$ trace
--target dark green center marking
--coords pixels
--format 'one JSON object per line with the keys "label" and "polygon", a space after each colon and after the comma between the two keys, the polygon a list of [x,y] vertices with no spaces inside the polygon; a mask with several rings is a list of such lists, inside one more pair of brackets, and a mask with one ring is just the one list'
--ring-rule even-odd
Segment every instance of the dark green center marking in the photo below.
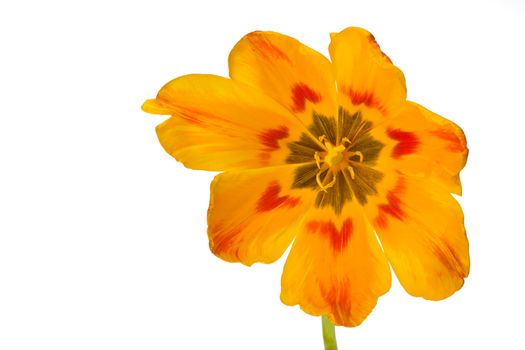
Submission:
{"label": "dark green center marking", "polygon": [[[291,152],[287,159],[287,163],[310,163],[297,167],[292,188],[311,188],[318,191],[315,202],[316,207],[324,207],[330,205],[334,208],[336,214],[340,214],[346,201],[350,201],[354,198],[362,205],[366,204],[368,196],[377,194],[376,184],[383,178],[383,174],[373,168],[384,145],[370,136],[373,124],[369,121],[363,119],[360,112],[351,115],[341,107],[338,112],[337,124],[334,117],[328,117],[314,112],[312,124],[308,128],[311,135],[318,139],[322,137],[333,145],[344,144],[344,137],[351,142],[347,144],[347,154],[362,153],[362,163],[357,155],[351,156],[346,160],[352,169],[344,168],[334,171],[325,166],[320,168],[315,162],[315,153],[322,154],[327,150],[306,133],[302,133],[299,140],[289,143],[288,146]],[[320,188],[317,177],[324,179],[326,175],[331,177],[333,184],[324,190]]]}

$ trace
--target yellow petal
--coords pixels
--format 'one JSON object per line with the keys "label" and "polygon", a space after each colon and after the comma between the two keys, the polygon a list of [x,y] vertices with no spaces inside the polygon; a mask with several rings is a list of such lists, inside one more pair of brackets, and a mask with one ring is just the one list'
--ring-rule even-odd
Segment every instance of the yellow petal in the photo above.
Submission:
{"label": "yellow petal", "polygon": [[390,175],[387,180],[380,186],[382,195],[381,199],[369,204],[366,208],[369,219],[373,224],[386,254],[399,280],[409,294],[432,300],[438,300],[448,297],[460,288],[469,272],[469,262],[468,243],[463,222],[463,214],[461,208],[454,198],[444,189],[431,180],[423,180],[399,174],[395,176]]}
{"label": "yellow petal", "polygon": [[334,73],[337,83],[339,95],[339,103],[352,113],[364,109],[370,109],[375,110],[385,115],[389,115],[402,106],[406,98],[406,89],[404,75],[380,49],[372,34],[361,28],[351,27],[332,35],[329,50],[332,59]]}
{"label": "yellow petal", "polygon": [[301,118],[306,125],[310,124],[313,111],[328,116],[337,115],[337,109],[335,93],[335,84],[331,69],[331,65],[327,58],[293,38],[274,32],[263,32],[257,31],[247,35],[238,42],[231,52],[229,60],[230,77],[234,80],[256,87],[273,98]]}
{"label": "yellow petal", "polygon": [[374,137],[386,145],[378,164],[378,168],[384,168],[386,163],[391,163],[387,166],[406,174],[423,178],[432,178],[437,180],[449,191],[461,195],[461,186],[459,175],[466,163],[468,152],[465,136],[461,128],[452,122],[436,114],[413,102],[407,102],[404,108],[399,112],[397,116],[380,124],[373,132]]}
{"label": "yellow petal", "polygon": [[143,106],[145,112],[161,114],[169,114],[173,116],[157,127],[159,141],[167,152],[190,168],[217,171],[244,168],[255,168],[280,164],[284,164],[289,152],[286,146],[287,142],[298,138],[304,128],[289,111],[257,90],[225,78],[211,75],[187,75],[171,81],[160,90],[156,99],[146,101]]}
{"label": "yellow petal", "polygon": [[355,205],[346,205],[339,217],[330,207],[310,210],[303,220],[299,233],[293,245],[285,265],[282,280],[281,300],[288,305],[300,305],[305,312],[314,315],[326,315],[334,324],[352,327],[359,325],[373,309],[379,297],[389,290],[391,282],[390,272],[386,258],[378,243],[371,227],[360,208]]}
{"label": "yellow petal", "polygon": [[240,171],[230,171],[216,176],[211,187],[211,196],[208,214],[208,233],[210,241],[210,247],[214,254],[225,260],[250,265],[256,262],[271,263],[280,257],[292,241],[296,233],[294,226],[297,221],[312,204],[314,192],[308,189],[291,189],[296,166],[292,165]]}

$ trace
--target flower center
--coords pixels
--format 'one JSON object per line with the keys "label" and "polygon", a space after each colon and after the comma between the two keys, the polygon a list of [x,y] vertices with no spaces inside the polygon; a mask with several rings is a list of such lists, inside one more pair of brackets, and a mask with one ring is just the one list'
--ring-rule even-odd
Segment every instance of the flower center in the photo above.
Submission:
{"label": "flower center", "polygon": [[343,145],[339,145],[335,147],[329,142],[327,140],[324,144],[327,150],[327,153],[324,158],[324,162],[326,162],[330,167],[334,167],[338,165],[343,161],[344,157],[343,153],[346,149],[347,148]]}
{"label": "flower center", "polygon": [[[363,154],[359,151],[352,151],[350,150],[352,143],[346,136],[341,140],[341,144],[335,146],[329,141],[325,135],[319,136],[319,140],[323,145],[324,151],[314,153],[314,157],[319,171],[317,172],[316,179],[317,183],[321,189],[325,192],[336,183],[336,173],[342,170],[348,170],[351,179],[355,180],[355,172],[352,163],[357,162],[363,162]],[[321,179],[321,174],[326,171],[325,179]],[[330,175],[332,179],[329,179]]]}
{"label": "flower center", "polygon": [[375,168],[379,155],[385,146],[373,137],[371,132],[374,126],[372,122],[362,118],[361,112],[350,113],[340,106],[336,117],[321,115],[313,111],[312,120],[307,131],[303,132],[298,139],[287,144],[290,152],[285,162],[298,165],[294,172],[294,178],[292,188],[308,188],[315,192],[315,207],[320,208],[327,206],[332,206],[336,214],[340,215],[346,202],[354,200],[364,206],[367,202],[367,198],[378,194],[377,185],[383,178],[383,173]]}

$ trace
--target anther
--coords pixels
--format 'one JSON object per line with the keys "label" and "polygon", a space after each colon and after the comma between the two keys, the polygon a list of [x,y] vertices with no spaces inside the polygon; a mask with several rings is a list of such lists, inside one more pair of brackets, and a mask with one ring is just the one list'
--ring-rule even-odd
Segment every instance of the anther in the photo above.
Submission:
{"label": "anther", "polygon": [[326,185],[324,187],[325,192],[327,191],[325,190],[334,186],[336,182],[336,177],[334,173],[332,181]]}
{"label": "anther", "polygon": [[359,158],[359,162],[363,162],[364,157],[363,156],[362,152],[358,151],[353,152],[349,153],[349,157],[358,156]]}
{"label": "anther", "polygon": [[320,178],[321,172],[319,171],[316,175],[316,179],[317,183],[321,189],[322,190],[326,192],[327,192],[325,188],[324,190],[324,187]]}
{"label": "anther", "polygon": [[321,161],[322,161],[320,157],[318,152],[315,152],[314,154],[314,158],[316,162],[318,168],[320,169],[321,167]]}
{"label": "anther", "polygon": [[316,180],[319,186],[322,191],[327,192],[327,189],[330,188],[334,186],[336,182],[336,178],[335,173],[332,180],[332,181],[326,185],[323,185],[323,184],[320,178],[321,172],[322,171],[318,172],[316,176]]}
{"label": "anther", "polygon": [[350,174],[352,180],[356,179],[355,178],[355,174],[354,170],[352,166],[348,166],[348,168],[347,168]]}

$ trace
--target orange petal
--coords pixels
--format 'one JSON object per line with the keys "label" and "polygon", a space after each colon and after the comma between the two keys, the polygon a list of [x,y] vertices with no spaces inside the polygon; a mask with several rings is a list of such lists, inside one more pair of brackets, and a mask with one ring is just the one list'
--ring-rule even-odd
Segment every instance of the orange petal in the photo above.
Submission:
{"label": "orange petal", "polygon": [[257,31],[247,35],[238,42],[231,52],[229,59],[230,76],[234,80],[256,87],[286,107],[300,118],[306,125],[310,125],[313,111],[328,116],[335,116],[337,112],[335,93],[335,84],[331,69],[331,65],[327,58],[293,38],[274,32],[263,32]]}
{"label": "orange petal", "polygon": [[384,193],[381,199],[369,204],[366,208],[369,219],[373,223],[384,250],[399,280],[409,294],[432,300],[438,300],[448,297],[460,288],[469,272],[469,262],[468,243],[463,222],[463,214],[461,208],[454,198],[444,189],[431,180],[423,180],[398,174],[390,177],[381,185],[380,193]]}
{"label": "orange petal", "polygon": [[187,75],[173,80],[161,89],[156,99],[146,101],[142,107],[145,112],[160,114],[169,114],[173,116],[157,127],[157,134],[162,145],[167,152],[190,168],[217,171],[242,168],[255,168],[280,164],[284,164],[289,152],[286,143],[299,137],[304,128],[288,110],[255,89],[243,85],[226,78],[210,75]]}
{"label": "orange petal", "polygon": [[381,50],[372,34],[361,28],[350,27],[336,34],[332,34],[329,49],[339,93],[339,103],[352,113],[365,109],[373,110],[384,115],[389,115],[402,106],[406,98],[406,89],[404,75]]}
{"label": "orange petal", "polygon": [[363,321],[376,305],[378,297],[389,290],[391,282],[390,272],[386,258],[377,241],[372,228],[365,218],[360,208],[355,204],[346,206],[338,217],[331,208],[313,209],[307,213],[289,255],[283,271],[281,300],[288,305],[299,304],[304,311],[313,315],[326,315],[334,324],[348,326],[357,326]]}
{"label": "orange petal", "polygon": [[208,233],[210,241],[210,247],[214,254],[225,260],[250,265],[256,262],[270,263],[278,259],[290,244],[295,235],[294,224],[312,204],[314,194],[312,190],[296,189],[291,189],[296,166],[288,165],[284,166],[241,171],[230,171],[216,176],[211,187],[211,196],[208,214]]}
{"label": "orange petal", "polygon": [[438,180],[449,191],[461,195],[461,186],[459,174],[465,165],[468,154],[466,140],[463,132],[459,126],[413,102],[408,102],[396,117],[381,124],[372,134],[386,145],[377,167],[389,167],[406,174],[423,178],[432,178]]}

